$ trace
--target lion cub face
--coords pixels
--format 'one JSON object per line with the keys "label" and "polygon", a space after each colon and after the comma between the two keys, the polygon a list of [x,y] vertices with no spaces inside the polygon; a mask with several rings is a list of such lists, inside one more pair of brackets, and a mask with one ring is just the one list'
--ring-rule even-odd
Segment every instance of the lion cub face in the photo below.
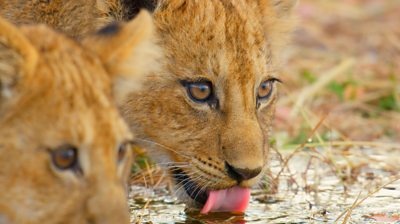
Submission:
{"label": "lion cub face", "polygon": [[131,154],[128,146],[133,137],[117,110],[116,105],[128,91],[137,90],[137,83],[147,71],[143,60],[153,63],[156,56],[155,47],[151,44],[152,26],[150,14],[142,13],[133,21],[125,25],[113,25],[105,28],[83,42],[83,46],[43,26],[30,26],[17,28],[0,18],[0,223],[130,223],[126,199],[125,181],[130,170]]}
{"label": "lion cub face", "polygon": [[212,192],[219,194],[218,190],[230,189],[239,193],[236,187],[249,188],[259,181],[267,165],[269,136],[277,97],[277,73],[279,54],[288,30],[289,13],[295,1],[262,0],[258,1],[211,1],[167,0],[160,3],[155,10],[154,15],[163,48],[168,59],[164,65],[160,76],[153,78],[146,82],[146,91],[130,95],[130,100],[121,108],[132,129],[138,132],[146,145],[162,164],[166,164],[175,180],[180,194],[190,202],[200,205],[205,204]]}

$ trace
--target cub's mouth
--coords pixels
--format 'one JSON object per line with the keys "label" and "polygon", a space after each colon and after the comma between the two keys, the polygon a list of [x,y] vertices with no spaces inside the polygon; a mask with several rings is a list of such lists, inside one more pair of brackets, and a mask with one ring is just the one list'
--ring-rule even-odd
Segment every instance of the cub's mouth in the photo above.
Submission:
{"label": "cub's mouth", "polygon": [[196,183],[181,169],[172,169],[172,175],[178,185],[182,185],[187,195],[192,199],[203,206],[201,210],[201,214],[206,214],[210,212],[228,212],[243,213],[246,209],[248,205],[250,198],[250,189],[237,186],[225,189],[219,190],[204,189]]}
{"label": "cub's mouth", "polygon": [[208,194],[207,190],[203,189],[191,180],[189,176],[181,169],[172,169],[172,174],[177,184],[183,186],[184,189],[187,195],[192,199],[202,205],[206,203],[208,198]]}

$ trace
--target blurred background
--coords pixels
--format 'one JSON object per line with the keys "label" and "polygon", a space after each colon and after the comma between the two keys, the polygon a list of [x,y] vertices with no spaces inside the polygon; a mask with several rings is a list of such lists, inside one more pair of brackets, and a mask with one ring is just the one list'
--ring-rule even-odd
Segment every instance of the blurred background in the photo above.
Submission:
{"label": "blurred background", "polygon": [[284,89],[281,99],[276,130],[282,144],[302,143],[307,136],[306,132],[311,128],[307,121],[327,116],[320,134],[324,139],[339,140],[393,142],[400,143],[400,0],[302,0],[297,9],[298,21],[298,27],[294,35],[294,46],[288,54],[288,61],[283,73]]}

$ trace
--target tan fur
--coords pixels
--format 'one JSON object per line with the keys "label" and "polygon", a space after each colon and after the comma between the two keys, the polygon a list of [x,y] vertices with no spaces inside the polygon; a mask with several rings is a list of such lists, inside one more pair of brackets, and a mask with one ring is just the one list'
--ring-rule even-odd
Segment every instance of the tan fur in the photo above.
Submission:
{"label": "tan fur", "polygon": [[[277,84],[270,99],[257,109],[256,100],[256,91],[261,82],[270,77],[279,76],[280,54],[287,42],[291,21],[290,14],[296,0],[161,0],[154,13],[157,29],[159,33],[161,45],[167,57],[159,75],[148,79],[144,90],[130,95],[126,103],[120,108],[131,128],[139,137],[155,158],[172,170],[179,167],[203,190],[211,190],[228,188],[237,185],[248,188],[259,182],[264,172],[253,178],[239,182],[228,176],[225,162],[239,169],[266,169],[269,148],[268,144],[277,96]],[[206,104],[194,103],[188,96],[184,87],[180,84],[181,80],[195,81],[201,79],[206,79],[212,82],[220,104],[217,110]],[[177,187],[182,190],[180,182]]]}
{"label": "tan fur", "polygon": [[0,0],[0,15],[17,24],[30,24],[45,23],[58,30],[64,32],[73,37],[82,37],[93,32],[114,20],[123,20],[119,16],[124,15],[123,9],[119,0],[34,0],[28,0],[24,1],[18,0]]}
{"label": "tan fur", "polygon": [[[164,164],[168,163],[170,170],[180,167],[202,190],[210,190],[227,188],[238,184],[244,187],[251,187],[260,180],[264,172],[253,178],[239,183],[228,175],[225,163],[241,169],[254,169],[261,168],[265,172],[268,156],[268,144],[278,92],[276,84],[270,100],[264,102],[257,108],[256,91],[261,82],[269,78],[279,76],[281,52],[287,43],[288,33],[291,29],[291,12],[297,0],[159,0],[154,15],[161,45],[167,57],[160,71],[148,77],[143,91],[131,94],[128,99],[121,107],[122,112],[132,130],[139,135],[141,142],[151,144],[144,144],[158,161]],[[217,110],[205,104],[194,103],[189,97],[185,89],[179,81],[195,81],[200,79],[206,79],[212,82],[219,104]],[[111,9],[108,14],[117,20],[126,18],[125,12],[136,7],[139,1],[120,1],[110,0],[103,4],[97,4],[97,10],[104,11]],[[108,21],[110,16],[103,14],[99,18],[92,16],[94,21]],[[66,33],[75,33],[66,29]],[[122,5],[129,10],[121,9]],[[87,25],[83,23],[77,27]]]}
{"label": "tan fur", "polygon": [[[129,151],[120,163],[117,158],[119,145],[134,138],[115,107],[128,91],[140,90],[137,85],[131,86],[121,85],[121,78],[131,83],[143,79],[145,73],[152,70],[139,59],[154,62],[151,58],[158,57],[156,49],[149,40],[152,36],[152,20],[148,13],[141,13],[137,19],[125,25],[121,24],[115,32],[102,33],[92,36],[82,45],[42,25],[17,28],[0,18],[0,223],[129,223],[129,215],[126,200],[125,182],[130,170],[131,155]],[[74,145],[78,150],[78,159],[82,173],[77,173],[70,170],[61,170],[54,166],[51,160],[50,152],[65,144]],[[148,47],[153,50],[143,50]]]}

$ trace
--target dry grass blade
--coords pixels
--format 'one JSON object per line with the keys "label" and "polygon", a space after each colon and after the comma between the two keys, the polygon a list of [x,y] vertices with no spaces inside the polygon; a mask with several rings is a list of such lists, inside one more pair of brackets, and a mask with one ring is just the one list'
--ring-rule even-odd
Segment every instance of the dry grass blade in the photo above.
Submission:
{"label": "dry grass blade", "polygon": [[344,61],[340,64],[334,68],[324,74],[322,74],[318,80],[313,84],[303,89],[298,96],[290,115],[292,118],[297,116],[302,107],[305,105],[306,100],[308,100],[312,99],[315,94],[321,89],[327,85],[330,82],[336,78],[341,75],[346,74],[345,71],[352,67],[355,63],[354,59],[351,58]]}
{"label": "dry grass blade", "polygon": [[359,206],[366,200],[376,193],[378,192],[383,188],[399,180],[400,180],[400,176],[398,175],[396,175],[393,179],[377,188],[377,189],[369,193],[365,197],[360,200],[358,200],[359,198],[358,196],[357,198],[350,208],[346,209],[345,211],[341,213],[335,221],[336,224],[340,218],[344,215],[346,214],[345,218],[342,223],[344,224],[347,223],[347,222],[350,217],[353,210]]}
{"label": "dry grass blade", "polygon": [[400,149],[400,144],[392,143],[371,142],[367,141],[329,141],[331,142],[317,143],[307,143],[305,144],[288,146],[288,148],[310,147],[325,147],[334,146],[338,147],[341,146],[348,147],[346,146],[359,147],[370,147],[377,148],[396,149]]}
{"label": "dry grass blade", "polygon": [[[278,173],[274,179],[274,181],[278,181],[277,180],[280,176],[286,167],[287,167],[288,163],[292,157],[302,149],[304,148],[307,143],[308,142],[305,142],[299,146],[285,159],[281,169]],[[313,129],[307,139],[312,138],[318,129],[323,123],[327,117],[327,115],[325,115],[325,116],[321,118],[317,124]]]}
{"label": "dry grass blade", "polygon": [[360,198],[362,192],[360,191],[357,197],[354,201],[350,208],[345,211],[347,212],[343,212],[335,221],[336,224],[338,220],[345,214],[346,214],[342,223],[344,224],[348,222],[348,221],[351,216],[351,212],[349,211],[351,211],[355,208],[357,203],[359,202],[359,198]]}

